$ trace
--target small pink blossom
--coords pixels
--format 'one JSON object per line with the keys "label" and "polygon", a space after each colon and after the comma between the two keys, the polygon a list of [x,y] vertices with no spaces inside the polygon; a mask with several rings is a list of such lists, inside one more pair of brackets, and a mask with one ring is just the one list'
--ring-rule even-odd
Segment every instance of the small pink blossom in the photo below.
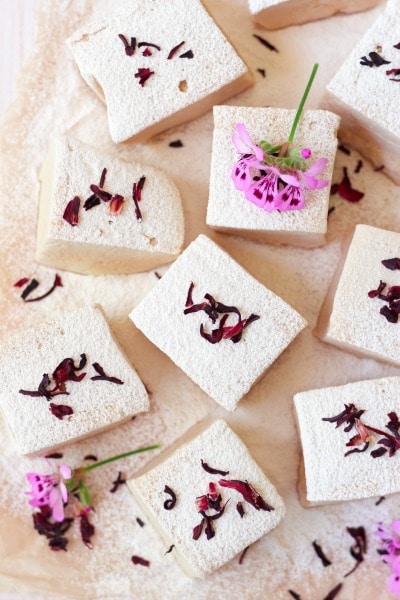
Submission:
{"label": "small pink blossom", "polygon": [[264,153],[262,149],[253,143],[244,124],[239,122],[236,126],[236,130],[232,135],[232,140],[236,148],[241,155],[240,159],[235,164],[230,175],[236,188],[241,191],[245,190],[252,184],[253,180],[250,168],[263,168],[259,161],[262,161],[264,157]]}
{"label": "small pink blossom", "polygon": [[246,157],[242,157],[234,166],[231,173],[231,177],[237,190],[242,191],[247,190],[249,186],[253,183],[253,178],[250,169],[252,167],[257,167],[259,162],[255,159],[254,154]]}
{"label": "small pink blossom", "polygon": [[392,531],[391,531],[379,522],[378,524],[378,528],[375,534],[380,538],[383,552],[381,558],[384,562],[390,565],[392,573],[387,582],[388,591],[400,596],[400,536],[400,520],[393,520],[391,526]]}
{"label": "small pink blossom", "polygon": [[314,189],[321,189],[327,186],[329,182],[326,180],[321,179],[321,181],[315,178],[322,173],[326,166],[327,162],[327,158],[319,158],[306,172],[300,171],[296,171],[296,172],[305,185],[309,188]]}
{"label": "small pink blossom", "polygon": [[275,201],[278,194],[278,187],[279,171],[271,167],[266,175],[259,180],[252,183],[245,191],[245,195],[248,200],[263,210],[270,212],[277,209]]}
{"label": "small pink blossom", "polygon": [[49,465],[53,468],[53,472],[45,475],[33,472],[25,474],[28,481],[31,486],[31,490],[25,493],[31,497],[29,504],[35,507],[47,505],[52,509],[52,516],[56,521],[61,522],[64,520],[64,503],[66,503],[68,498],[68,492],[64,482],[72,477],[72,469],[67,464],[61,464],[58,471],[54,469],[53,465],[46,459]]}
{"label": "small pink blossom", "polygon": [[310,149],[306,148],[305,148],[301,150],[301,154],[302,158],[306,159],[310,158],[311,154],[312,154]]}
{"label": "small pink blossom", "polygon": [[232,141],[239,153],[243,155],[247,155],[250,154],[255,156],[259,162],[264,159],[264,151],[260,147],[253,143],[247,130],[243,123],[237,123],[236,126],[236,130],[232,135]]}

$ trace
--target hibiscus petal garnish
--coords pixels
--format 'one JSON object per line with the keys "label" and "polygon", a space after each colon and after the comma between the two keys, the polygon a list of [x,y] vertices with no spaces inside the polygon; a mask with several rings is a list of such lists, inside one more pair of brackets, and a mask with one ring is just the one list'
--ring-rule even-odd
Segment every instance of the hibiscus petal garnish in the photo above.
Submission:
{"label": "hibiscus petal garnish", "polygon": [[253,486],[246,481],[236,480],[230,480],[222,479],[217,482],[222,487],[230,488],[235,490],[241,494],[245,500],[258,510],[272,511],[274,508],[265,502],[261,495],[257,492]]}

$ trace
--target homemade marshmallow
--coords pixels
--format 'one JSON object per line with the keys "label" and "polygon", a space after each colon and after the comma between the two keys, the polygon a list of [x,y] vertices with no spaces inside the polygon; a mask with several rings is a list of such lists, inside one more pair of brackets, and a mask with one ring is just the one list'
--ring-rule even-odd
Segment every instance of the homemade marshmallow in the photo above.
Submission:
{"label": "homemade marshmallow", "polygon": [[[279,244],[286,243],[306,247],[318,246],[324,242],[327,229],[327,217],[329,205],[330,184],[320,190],[306,189],[305,193],[306,201],[303,209],[280,212],[276,211],[268,212],[248,201],[242,191],[236,189],[231,178],[231,172],[240,155],[231,140],[237,123],[244,123],[252,140],[256,145],[261,139],[273,144],[283,143],[288,138],[296,111],[276,108],[256,108],[221,106],[215,106],[214,111],[214,127],[209,198],[207,214],[207,224],[219,231],[237,235],[258,241]],[[320,178],[331,181],[337,146],[337,130],[341,119],[330,112],[317,110],[303,112],[293,143],[296,148],[311,148],[312,154],[308,161],[310,165],[323,156],[329,160]]]}
{"label": "homemade marshmallow", "polygon": [[[164,352],[196,383],[212,398],[228,410],[234,410],[238,402],[306,325],[306,321],[279,297],[265,287],[250,275],[216,244],[204,235],[200,235],[182,254],[150,292],[131,313],[130,317],[137,327],[159,348]],[[239,308],[242,318],[247,318],[253,313],[261,318],[250,323],[243,331],[241,340],[235,343],[230,339],[223,339],[218,343],[212,344],[201,336],[200,328],[202,324],[207,334],[219,327],[219,322],[214,324],[204,311],[183,314],[191,282],[195,285],[192,294],[194,304],[202,303],[206,294],[210,294],[218,302]],[[239,316],[230,312],[226,326],[237,325]]]}
{"label": "homemade marshmallow", "polygon": [[[376,22],[367,32],[343,64],[327,87],[323,103],[324,107],[337,113],[342,118],[339,136],[343,143],[357,150],[377,167],[384,167],[384,172],[400,185],[400,121],[398,113],[399,85],[400,77],[394,73],[387,73],[393,69],[398,70],[400,66],[400,51],[396,46],[400,41],[399,33],[397,25],[400,19],[400,3],[396,0],[389,0],[385,9]],[[389,63],[382,62],[383,59]]]}
{"label": "homemade marshmallow", "polygon": [[400,492],[400,451],[390,457],[387,451],[383,456],[374,458],[371,453],[384,446],[378,443],[385,436],[369,431],[369,445],[364,452],[356,452],[344,457],[346,452],[356,449],[361,450],[366,445],[363,441],[357,446],[346,446],[350,439],[358,433],[355,425],[349,432],[345,432],[348,421],[336,427],[337,423],[321,420],[334,417],[345,411],[345,405],[353,404],[356,409],[365,411],[360,418],[362,423],[393,435],[386,425],[389,420],[388,413],[395,411],[400,418],[400,377],[390,377],[382,379],[362,381],[341,386],[308,391],[296,394],[294,400],[303,451],[307,496],[307,501],[314,503],[340,502]]}
{"label": "homemade marshmallow", "polygon": [[[343,264],[339,266],[321,311],[317,328],[315,334],[325,341],[357,354],[364,355],[400,366],[400,348],[399,343],[400,323],[391,323],[380,313],[380,309],[388,304],[381,299],[368,297],[368,293],[378,288],[381,280],[389,286],[400,286],[400,271],[387,269],[381,261],[400,256],[400,233],[392,232],[365,225],[357,225]],[[388,287],[381,293],[386,294]]]}
{"label": "homemade marshmallow", "polygon": [[[110,329],[102,309],[98,304],[65,314],[57,319],[43,324],[38,328],[22,332],[3,342],[0,347],[0,375],[1,381],[0,404],[7,422],[15,437],[19,452],[26,454],[47,451],[62,444],[89,436],[129,419],[134,415],[149,409],[149,402],[145,387],[121,350]],[[76,377],[86,373],[81,381],[67,380],[64,385],[68,394],[57,394],[48,399],[44,396],[34,397],[22,394],[20,390],[36,392],[45,374],[51,378],[46,390],[51,391],[57,383],[52,374],[64,359],[71,358],[78,367],[82,353],[86,356],[87,361],[83,368],[76,372]],[[70,406],[74,413],[59,420],[50,410],[50,403]],[[99,375],[92,363],[98,363],[107,375],[118,378],[123,384],[90,379]]]}
{"label": "homemade marshmallow", "polygon": [[[274,487],[254,460],[241,440],[223,420],[218,420],[199,435],[182,446],[160,464],[143,475],[128,481],[129,488],[149,519],[169,546],[174,545],[172,554],[190,576],[205,577],[223,565],[249,545],[276,527],[285,515],[285,505]],[[216,493],[221,495],[221,508],[225,505],[224,514],[211,522],[215,535],[208,540],[204,525],[199,539],[193,539],[193,530],[203,519],[196,507],[196,497],[208,495],[210,482],[216,484]],[[245,500],[240,492],[220,485],[218,480],[238,480],[248,482],[272,510],[257,508]],[[176,494],[176,505],[169,511],[164,506],[164,502],[172,497],[163,491],[166,485]],[[210,475],[202,466],[202,460],[210,467],[230,472],[225,475]],[[236,507],[239,501],[245,513],[241,517]],[[204,513],[211,516],[218,512],[210,508]]]}
{"label": "homemade marshmallow", "polygon": [[[248,69],[207,12],[199,0],[154,0],[147,2],[133,0],[121,11],[112,15],[106,20],[93,22],[76,32],[68,41],[83,78],[107,105],[108,117],[111,136],[114,142],[121,142],[131,138],[134,142],[142,142],[162,131],[193,119],[208,111],[214,104],[221,103],[250,86],[254,82]],[[126,55],[124,43],[118,36],[123,35],[134,51],[127,49],[132,55]],[[171,51],[180,45],[173,55]]]}
{"label": "homemade marshmallow", "polygon": [[[50,267],[63,269],[85,274],[121,274],[145,271],[174,260],[182,250],[184,235],[184,216],[179,193],[173,181],[162,171],[137,163],[131,163],[98,151],[75,140],[61,137],[52,144],[40,175],[41,185],[36,260]],[[125,200],[120,214],[110,214],[110,202],[103,201],[87,211],[84,207],[85,201],[94,194],[89,187],[93,184],[98,185],[104,168],[108,169],[103,189],[113,195],[123,196]],[[77,196],[81,199],[77,225],[73,226],[62,217],[69,202]],[[141,213],[141,222],[137,217],[132,194],[133,184],[139,182],[143,176],[145,180],[138,205]]]}
{"label": "homemade marshmallow", "polygon": [[255,21],[268,30],[273,30],[287,27],[293,25],[300,24],[328,17],[338,13],[350,13],[365,10],[378,4],[380,0],[248,0],[250,12],[251,12]]}

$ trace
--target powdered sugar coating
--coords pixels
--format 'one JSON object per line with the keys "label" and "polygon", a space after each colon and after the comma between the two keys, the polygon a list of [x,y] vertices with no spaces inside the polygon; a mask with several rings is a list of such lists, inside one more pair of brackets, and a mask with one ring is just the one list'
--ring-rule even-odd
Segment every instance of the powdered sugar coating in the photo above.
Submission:
{"label": "powdered sugar coating", "polygon": [[[249,86],[252,80],[245,65],[198,0],[193,0],[189,3],[184,0],[154,0],[145,3],[135,0],[122,11],[113,15],[106,21],[96,21],[76,32],[68,41],[83,77],[107,104],[109,124],[112,139],[117,143],[139,135],[141,140],[167,128],[162,122],[192,105],[202,102],[201,111],[194,109],[192,118],[207,111],[216,101],[221,102]],[[117,37],[121,33],[130,41],[131,36],[135,36],[138,43],[146,41],[158,45],[162,50],[151,49],[152,54],[149,58],[142,55],[143,49],[137,48],[133,56],[126,56],[123,42]],[[140,68],[148,68],[154,73],[142,87],[134,76]],[[186,43],[173,58],[168,59],[169,52],[182,41]],[[190,115],[177,115],[171,125],[176,125],[189,119]],[[192,59],[180,58],[180,55],[190,50],[194,54]],[[236,82],[236,87],[230,91],[228,87]],[[218,98],[212,96],[218,92]]]}
{"label": "powdered sugar coating", "polygon": [[[45,323],[37,329],[25,331],[3,342],[0,353],[0,376],[2,383],[0,397],[0,403],[18,445],[19,451],[24,454],[48,450],[60,445],[95,433],[114,424],[120,423],[138,413],[148,411],[149,403],[146,391],[136,372],[128,362],[114,339],[100,305],[85,307],[75,312],[69,313],[50,323]],[[32,397],[21,394],[19,390],[37,391],[44,372],[50,375],[64,359],[71,357],[77,366],[83,352],[87,358],[87,364],[77,375],[86,372],[86,376],[79,382],[67,381],[66,386],[67,395],[55,395],[51,401],[55,404],[65,404],[73,408],[73,414],[60,420],[49,411],[49,402],[43,397]],[[99,363],[106,373],[123,381],[122,385],[100,380],[92,381],[90,377],[98,375],[91,363]]]}
{"label": "powdered sugar coating", "polygon": [[[296,394],[294,398],[303,451],[307,490],[307,500],[314,502],[339,502],[395,493],[400,491],[400,452],[390,458],[388,453],[378,458],[372,458],[370,451],[381,447],[376,442],[383,437],[378,434],[371,433],[372,441],[367,451],[344,456],[352,448],[346,447],[347,442],[358,433],[354,427],[350,432],[345,432],[346,424],[336,428],[336,424],[321,420],[335,416],[343,411],[346,405],[353,403],[357,408],[366,412],[360,417],[363,423],[390,433],[385,427],[389,419],[388,413],[394,411],[400,416],[400,377],[391,377],[382,379],[362,381],[342,386],[319,389]],[[357,447],[362,448],[364,443]]]}
{"label": "powdered sugar coating", "polygon": [[[42,192],[39,216],[36,259],[45,265],[83,273],[104,274],[128,273],[144,271],[169,262],[176,258],[182,249],[184,233],[184,219],[179,193],[173,181],[163,171],[138,163],[130,163],[69,138],[61,137],[56,139],[42,170]],[[90,184],[98,185],[104,168],[108,169],[103,189],[113,195],[118,194],[125,199],[120,215],[109,215],[109,203],[104,202],[86,211],[84,207],[85,200],[92,195]],[[77,225],[73,226],[62,217],[69,201],[77,195],[80,199],[79,220]],[[146,178],[139,203],[141,222],[137,219],[132,194],[133,183],[138,183],[142,176]]]}
{"label": "powdered sugar coating", "polygon": [[[190,245],[153,289],[131,313],[130,317],[138,328],[207,393],[227,410],[234,410],[238,402],[306,325],[306,321],[284,301],[253,278],[220,247],[202,234]],[[185,315],[184,310],[190,282],[194,283],[193,298],[194,304],[202,302],[205,294],[211,294],[217,301],[229,306],[236,306],[244,319],[255,313],[260,317],[245,329],[241,340],[237,344],[228,339],[212,345],[199,334],[199,327],[203,323],[207,332],[213,328],[211,321],[203,311]],[[226,325],[237,324],[236,314]]]}
{"label": "powdered sugar coating", "polygon": [[400,271],[392,271],[382,265],[382,260],[400,256],[400,234],[364,225],[357,225],[351,242],[334,296],[332,309],[329,320],[320,335],[326,341],[400,366],[400,351],[398,341],[400,324],[389,322],[380,312],[380,308],[386,304],[378,298],[368,298],[368,292],[377,288],[381,280],[389,286],[400,284]]}
{"label": "powdered sugar coating", "polygon": [[[191,576],[205,577],[220,567],[253,542],[276,527],[285,514],[284,504],[274,487],[250,455],[246,447],[240,439],[223,420],[218,420],[189,442],[183,445],[159,465],[129,482],[130,489],[151,520],[159,529],[167,544],[175,544],[174,554]],[[215,537],[208,541],[204,532],[197,540],[193,540],[193,528],[200,523],[202,517],[196,509],[195,498],[209,493],[208,482],[216,483],[217,490],[222,496],[222,506],[228,501],[223,514],[219,519],[214,521]],[[261,496],[265,502],[275,509],[271,511],[258,510],[245,501],[239,492],[217,485],[220,479],[248,481]],[[164,502],[169,496],[163,492],[166,484],[176,493],[177,501],[174,508],[167,511],[164,507]],[[230,472],[225,476],[208,474],[201,465],[202,460],[210,466]],[[242,519],[236,509],[237,502],[242,502],[245,514]],[[207,514],[215,514],[212,510]]]}
{"label": "powdered sugar coating", "polygon": [[[327,229],[327,216],[329,201],[329,185],[319,190],[305,190],[306,204],[301,210],[267,212],[249,202],[241,191],[236,190],[231,178],[231,172],[238,158],[238,154],[232,141],[232,134],[237,123],[244,123],[254,143],[265,140],[272,144],[282,143],[288,138],[295,114],[294,110],[267,108],[256,108],[217,106],[214,110],[214,128],[209,200],[207,214],[207,223],[216,229],[271,242],[283,238],[290,243],[307,246],[322,243]],[[311,148],[312,156],[309,160],[310,165],[320,158],[327,157],[328,163],[320,178],[331,180],[337,145],[336,135],[340,120],[335,114],[325,111],[305,111],[299,123],[294,142],[295,148]]]}

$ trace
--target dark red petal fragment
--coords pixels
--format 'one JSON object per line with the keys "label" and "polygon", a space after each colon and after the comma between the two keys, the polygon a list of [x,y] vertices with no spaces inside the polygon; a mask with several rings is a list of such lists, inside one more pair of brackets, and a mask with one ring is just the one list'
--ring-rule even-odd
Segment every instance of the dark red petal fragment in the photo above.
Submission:
{"label": "dark red petal fragment", "polygon": [[109,213],[112,215],[119,215],[122,209],[123,205],[125,201],[123,196],[117,194],[112,197],[112,198],[109,205]]}
{"label": "dark red petal fragment", "polygon": [[112,198],[112,194],[103,190],[98,186],[94,184],[90,184],[90,190],[103,201],[105,202],[109,202]]}
{"label": "dark red petal fragment", "polygon": [[100,198],[95,194],[92,194],[91,196],[86,199],[83,206],[86,211],[87,211],[100,204],[101,202]]}
{"label": "dark red petal fragment", "polygon": [[243,506],[241,502],[239,502],[236,504],[236,508],[241,518],[243,518],[245,513],[244,510]]}
{"label": "dark red petal fragment", "polygon": [[165,500],[163,505],[165,510],[170,510],[174,508],[176,503],[177,499],[175,492],[167,485],[165,485],[164,489],[164,493],[172,497],[170,497]]}
{"label": "dark red petal fragment", "polygon": [[301,600],[301,596],[297,593],[294,591],[290,589],[289,588],[288,592],[294,599],[295,600]]}
{"label": "dark red petal fragment", "polygon": [[49,543],[49,547],[54,551],[61,551],[59,550],[67,551],[68,539],[63,536],[61,536],[50,539]]}
{"label": "dark red petal fragment", "polygon": [[359,159],[356,166],[354,170],[354,173],[359,173],[362,167],[363,167],[363,163],[361,159]]}
{"label": "dark red petal fragment", "polygon": [[178,148],[179,148],[183,147],[183,144],[181,140],[179,139],[172,141],[169,143],[169,147]]}
{"label": "dark red petal fragment", "polygon": [[375,506],[379,506],[385,499],[385,496],[381,496],[375,503]]}
{"label": "dark red petal fragment", "polygon": [[148,68],[139,68],[137,72],[134,76],[134,77],[139,79],[139,84],[143,87],[147,80],[155,73]]}
{"label": "dark red petal fragment", "polygon": [[145,183],[146,177],[142,176],[137,183],[133,183],[132,193],[132,197],[135,207],[135,212],[136,218],[140,223],[142,219],[142,215],[138,204],[141,200],[141,193],[143,189]]}
{"label": "dark red petal fragment", "polygon": [[353,573],[364,559],[364,554],[367,553],[367,543],[365,530],[363,526],[358,527],[347,527],[347,530],[354,540],[354,544],[350,548],[350,553],[352,557],[356,560],[356,564],[352,570],[347,573],[344,577],[346,577]]}
{"label": "dark red petal fragment", "polygon": [[144,527],[145,525],[144,521],[138,517],[136,517],[136,521],[140,527]]}
{"label": "dark red petal fragment", "polygon": [[95,532],[95,527],[90,522],[86,512],[82,512],[80,515],[80,531],[82,540],[89,549],[93,549],[93,545],[91,542],[91,538]]}
{"label": "dark red petal fragment", "polygon": [[323,600],[334,600],[338,594],[341,590],[344,584],[340,583],[338,585],[333,588]]}
{"label": "dark red petal fragment", "polygon": [[398,43],[392,47],[396,48],[394,49],[400,49],[400,43]]}
{"label": "dark red petal fragment", "polygon": [[395,258],[386,259],[381,261],[382,265],[386,267],[388,269],[393,271],[394,270],[400,270],[400,258],[394,257]]}
{"label": "dark red petal fragment", "polygon": [[368,297],[370,298],[374,298],[378,296],[382,293],[386,286],[386,283],[381,280],[377,288],[368,292]]}
{"label": "dark red petal fragment", "polygon": [[278,49],[268,41],[264,38],[256,34],[253,34],[253,38],[254,36],[262,45],[266,47],[270,50],[276,52],[278,52]]}
{"label": "dark red petal fragment", "polygon": [[158,45],[150,42],[146,42],[145,41],[138,43],[138,48],[141,47],[152,47],[158,50],[159,51],[161,51],[161,47]]}
{"label": "dark red petal fragment", "polygon": [[380,314],[384,316],[387,320],[388,322],[393,323],[397,323],[398,321],[398,313],[390,309],[389,306],[384,306],[379,310]]}
{"label": "dark red petal fragment", "polygon": [[51,294],[57,287],[61,287],[63,286],[61,278],[58,274],[56,274],[54,280],[53,284],[49,290],[40,296],[34,298],[30,298],[23,300],[26,302],[34,302],[42,300]]}
{"label": "dark red petal fragment", "polygon": [[331,562],[326,556],[321,547],[317,542],[315,539],[312,543],[314,549],[318,557],[321,561],[324,567],[326,567],[332,564]]}
{"label": "dark red petal fragment", "polygon": [[42,379],[37,391],[19,390],[19,394],[26,395],[33,397],[45,397],[49,400],[52,396],[51,392],[47,388],[50,384],[50,379],[48,374],[43,374]]}
{"label": "dark red petal fragment", "polygon": [[342,144],[339,144],[338,146],[338,150],[345,154],[349,156],[351,153],[349,149]]}
{"label": "dark red petal fragment", "polygon": [[192,535],[192,539],[197,540],[198,540],[202,532],[205,521],[205,518],[203,517],[199,525],[198,525],[194,527]]}
{"label": "dark red petal fragment", "polygon": [[212,474],[218,474],[224,476],[228,475],[229,473],[229,471],[225,471],[211,467],[202,459],[201,460],[201,464],[203,468],[207,473]]}
{"label": "dark red petal fragment", "polygon": [[194,284],[192,281],[191,283],[188,290],[187,297],[185,305],[185,307],[188,307],[193,306],[193,302],[192,293],[194,288]]}
{"label": "dark red petal fragment", "polygon": [[96,455],[92,454],[89,454],[84,457],[84,460],[90,460],[96,462],[97,462],[98,459]]}
{"label": "dark red petal fragment", "polygon": [[76,196],[71,200],[69,201],[64,211],[63,215],[63,219],[68,222],[72,226],[77,226],[79,219],[80,197]]}
{"label": "dark red petal fragment", "polygon": [[86,375],[86,372],[76,376],[76,372],[77,372],[83,369],[86,364],[87,359],[85,354],[80,354],[80,361],[78,365],[79,366],[75,366],[74,359],[70,358],[63,359],[56,368],[52,374],[52,376],[57,385],[57,388],[59,388],[61,384],[70,381],[80,382]]}
{"label": "dark red petal fragment", "polygon": [[209,509],[209,504],[208,497],[207,495],[204,495],[196,497],[195,502],[197,512],[201,512],[203,513]]}
{"label": "dark red petal fragment", "polygon": [[225,323],[228,318],[228,314],[225,314],[220,321],[218,328],[213,330],[209,333],[205,332],[203,324],[200,325],[200,335],[210,343],[213,344],[220,342],[223,338],[224,326]]}
{"label": "dark red petal fragment", "polygon": [[333,195],[337,193],[338,191],[338,187],[339,187],[337,183],[335,183],[331,185],[330,194]]}
{"label": "dark red petal fragment", "polygon": [[256,68],[257,72],[259,72],[262,77],[265,78],[266,74],[266,73],[265,69],[261,68]]}
{"label": "dark red petal fragment", "polygon": [[389,79],[392,81],[394,81],[396,82],[400,81],[399,76],[400,78],[400,69],[398,68],[393,68],[395,69],[387,70],[386,73],[387,76],[392,75],[394,75],[394,77]]}
{"label": "dark red petal fragment", "polygon": [[262,510],[271,511],[275,509],[266,503],[259,493],[246,481],[236,480],[226,480],[222,479],[218,481],[220,486],[229,488],[234,489],[238,492],[243,496],[245,500],[258,510]]}
{"label": "dark red petal fragment", "polygon": [[350,202],[355,203],[359,201],[364,197],[364,193],[352,188],[350,180],[348,176],[347,168],[343,166],[343,177],[342,181],[338,184],[338,191],[341,197],[346,200]]}
{"label": "dark red petal fragment", "polygon": [[62,420],[64,416],[68,416],[73,414],[73,410],[70,406],[66,405],[57,405],[53,403],[50,403],[49,409],[52,414],[59,419]]}
{"label": "dark red petal fragment", "polygon": [[173,543],[165,553],[165,555],[171,553],[169,552],[173,552],[172,551],[175,546]]}
{"label": "dark red petal fragment", "polygon": [[147,46],[144,51],[142,53],[143,56],[148,57],[148,56],[152,56],[152,54],[149,48]]}
{"label": "dark red petal fragment", "polygon": [[[360,449],[361,448],[356,447],[351,450],[347,451],[344,455],[346,457],[354,453],[360,453],[364,452],[368,449],[369,445],[369,442],[365,442],[364,446]],[[355,445],[350,443],[354,438],[353,437],[351,441],[346,444],[346,446]],[[357,438],[359,438],[359,436],[354,436]]]}
{"label": "dark red petal fragment", "polygon": [[21,294],[21,298],[25,301],[25,300],[39,285],[39,283],[34,277],[30,282],[25,288]]}
{"label": "dark red petal fragment", "polygon": [[29,279],[30,278],[24,277],[20,279],[14,284],[13,283],[13,287],[17,287],[19,288],[24,286],[29,280]]}
{"label": "dark red petal fragment", "polygon": [[150,565],[150,561],[141,557],[137,555],[133,555],[131,558],[132,561],[134,565],[143,565],[141,566],[149,567]]}
{"label": "dark red petal fragment", "polygon": [[361,57],[360,64],[364,66],[372,67],[374,66],[378,67],[383,65],[386,64],[390,64],[390,61],[386,61],[381,55],[376,52],[371,52],[368,54],[369,58],[365,56]]}
{"label": "dark red petal fragment", "polygon": [[396,412],[392,411],[392,412],[388,413],[389,421],[386,425],[386,426],[396,438],[398,440],[400,440],[400,436],[399,432],[400,426],[400,422]]}
{"label": "dark red petal fragment", "polygon": [[118,36],[122,41],[125,47],[125,51],[126,55],[131,56],[133,55],[135,50],[136,44],[136,38],[131,38],[131,44],[129,44],[126,38],[123,34],[119,34]]}
{"label": "dark red petal fragment", "polygon": [[45,455],[45,458],[50,459],[61,459],[63,456],[63,454],[59,452],[55,452],[50,454]]}
{"label": "dark red petal fragment", "polygon": [[193,51],[191,50],[188,51],[180,55],[179,58],[183,58],[192,59],[194,56]]}
{"label": "dark red petal fragment", "polygon": [[90,379],[94,381],[98,380],[102,380],[111,382],[120,385],[122,385],[124,382],[118,378],[106,375],[106,374],[100,364],[96,362],[92,364],[93,367],[98,374],[99,375],[93,376]]}
{"label": "dark red petal fragment", "polygon": [[182,41],[171,49],[167,57],[168,60],[171,60],[179,49],[183,46],[185,42],[183,41]]}
{"label": "dark red petal fragment", "polygon": [[381,447],[371,451],[370,455],[374,458],[377,458],[384,455],[387,451],[387,449],[383,447]]}
{"label": "dark red petal fragment", "polygon": [[243,562],[246,554],[250,546],[246,546],[248,547],[245,547],[241,554],[239,558],[238,564],[241,565]]}
{"label": "dark red petal fragment", "polygon": [[99,187],[102,188],[104,187],[107,171],[107,169],[105,168],[103,168],[99,183]]}
{"label": "dark red petal fragment", "polygon": [[213,526],[211,517],[207,516],[204,517],[204,518],[206,522],[205,531],[205,532],[207,539],[208,540],[212,539],[215,535],[215,531]]}
{"label": "dark red petal fragment", "polygon": [[111,493],[115,493],[119,487],[121,485],[126,483],[126,478],[123,477],[123,473],[120,471],[119,470],[117,478],[112,482],[113,484],[112,488],[109,490]]}

